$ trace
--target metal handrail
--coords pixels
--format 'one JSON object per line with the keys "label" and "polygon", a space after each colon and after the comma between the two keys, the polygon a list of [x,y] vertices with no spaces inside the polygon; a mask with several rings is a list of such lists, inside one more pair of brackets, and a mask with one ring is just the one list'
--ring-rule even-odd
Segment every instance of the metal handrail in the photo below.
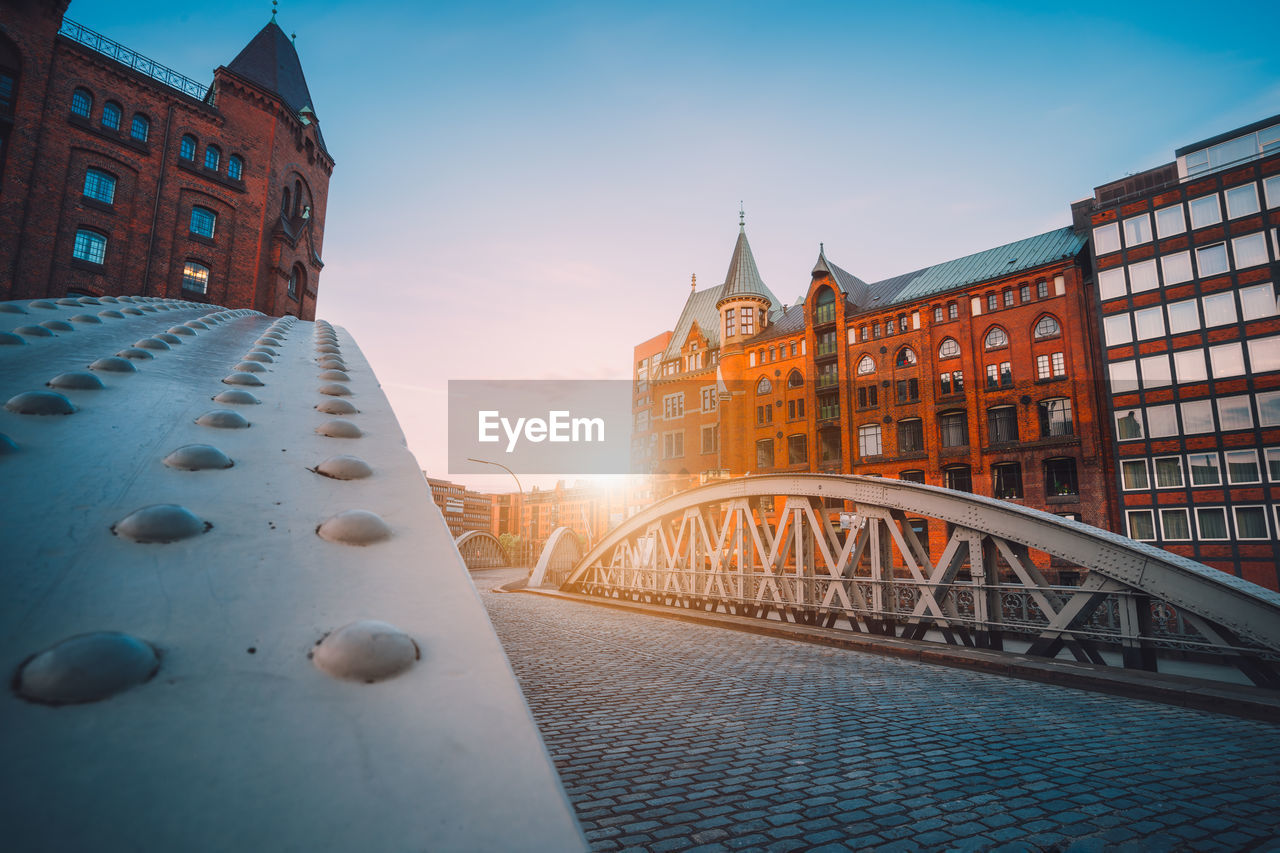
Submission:
{"label": "metal handrail", "polygon": [[205,100],[210,90],[209,86],[186,76],[70,19],[64,18],[59,33],[64,36],[172,88],[198,100]]}

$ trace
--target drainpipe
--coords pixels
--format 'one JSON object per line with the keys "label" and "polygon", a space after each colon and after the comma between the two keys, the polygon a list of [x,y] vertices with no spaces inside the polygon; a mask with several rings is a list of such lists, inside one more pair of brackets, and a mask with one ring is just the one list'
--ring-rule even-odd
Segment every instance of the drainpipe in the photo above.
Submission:
{"label": "drainpipe", "polygon": [[149,295],[149,279],[155,235],[165,179],[175,104],[170,103],[167,113],[160,166],[160,171],[156,191],[155,201],[150,225],[142,286],[142,295]]}

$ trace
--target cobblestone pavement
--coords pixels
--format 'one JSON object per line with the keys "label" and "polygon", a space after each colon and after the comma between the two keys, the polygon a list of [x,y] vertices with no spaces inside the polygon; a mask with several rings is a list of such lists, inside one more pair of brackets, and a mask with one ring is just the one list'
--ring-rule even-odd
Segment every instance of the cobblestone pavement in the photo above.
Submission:
{"label": "cobblestone pavement", "polygon": [[1280,850],[1280,726],[977,673],[829,648],[523,594],[496,594],[486,590],[522,574],[510,569],[473,575],[592,846],[598,850],[996,850],[1143,851]]}

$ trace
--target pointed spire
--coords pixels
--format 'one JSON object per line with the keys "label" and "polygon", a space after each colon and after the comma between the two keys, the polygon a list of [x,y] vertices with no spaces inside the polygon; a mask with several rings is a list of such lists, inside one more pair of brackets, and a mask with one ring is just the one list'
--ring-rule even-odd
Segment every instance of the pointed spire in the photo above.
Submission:
{"label": "pointed spire", "polygon": [[272,21],[275,21],[277,15],[278,9],[278,0],[272,0],[272,11],[271,13],[272,17]]}
{"label": "pointed spire", "polygon": [[720,301],[742,296],[754,296],[762,298],[772,305],[776,300],[761,279],[745,231],[744,214],[740,208],[740,230],[727,273]]}
{"label": "pointed spire", "polygon": [[811,276],[816,277],[823,274],[831,275],[831,271],[825,258],[825,251],[824,244],[820,241],[820,249],[819,256],[811,272]]}
{"label": "pointed spire", "polygon": [[743,203],[740,199],[740,209],[739,213],[740,219],[740,233],[745,233],[745,215]]}
{"label": "pointed spire", "polygon": [[691,289],[696,291],[696,273],[691,275]]}

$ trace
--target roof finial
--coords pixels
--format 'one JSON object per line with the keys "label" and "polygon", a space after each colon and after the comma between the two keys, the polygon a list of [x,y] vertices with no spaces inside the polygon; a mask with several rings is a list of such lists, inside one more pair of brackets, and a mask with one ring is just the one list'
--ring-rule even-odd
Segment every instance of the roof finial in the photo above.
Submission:
{"label": "roof finial", "polygon": [[272,21],[275,21],[278,9],[278,0],[272,0]]}
{"label": "roof finial", "polygon": [[296,32],[292,33],[291,34],[291,41],[292,43],[296,43]]}
{"label": "roof finial", "polygon": [[824,255],[825,251],[824,247],[824,243],[820,242],[820,255]]}
{"label": "roof finial", "polygon": [[740,199],[740,230],[744,230],[745,226],[745,215],[742,201]]}
{"label": "roof finial", "polygon": [[696,273],[691,275],[691,289],[696,290]]}

